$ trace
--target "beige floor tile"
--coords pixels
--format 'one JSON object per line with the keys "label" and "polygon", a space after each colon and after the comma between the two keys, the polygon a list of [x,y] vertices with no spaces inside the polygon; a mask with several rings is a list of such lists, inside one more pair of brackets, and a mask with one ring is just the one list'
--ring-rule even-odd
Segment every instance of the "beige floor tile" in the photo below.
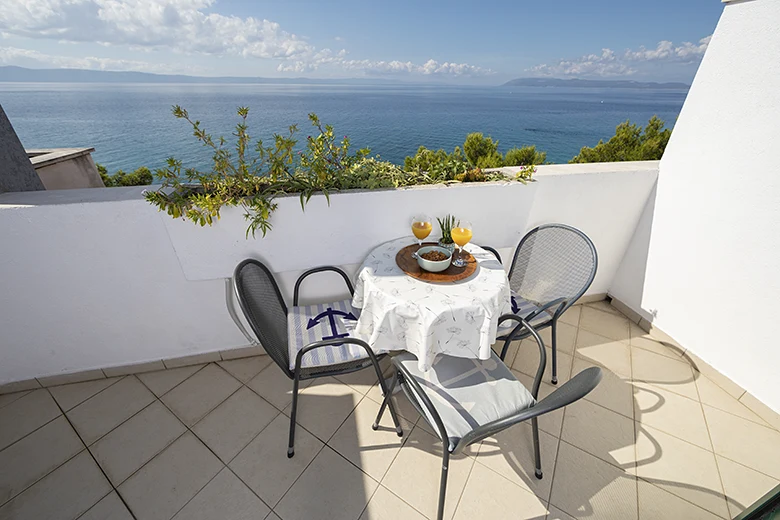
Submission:
{"label": "beige floor tile", "polygon": [[91,446],[90,450],[113,484],[117,486],[168,446],[184,433],[186,428],[162,403],[156,401],[109,433]]}
{"label": "beige floor tile", "polygon": [[217,458],[191,433],[186,433],[122,484],[118,490],[138,520],[168,520],[205,486],[223,467]]}
{"label": "beige floor tile", "polygon": [[780,481],[725,458],[715,455],[728,502],[730,518],[736,516],[776,486],[780,485]]}
{"label": "beige floor tile", "polygon": [[49,390],[56,401],[64,411],[68,411],[79,404],[112,385],[121,379],[117,377],[64,385],[49,388]]}
{"label": "beige floor tile", "polygon": [[699,506],[721,517],[726,517],[728,513],[714,454],[706,450],[650,427],[640,427],[637,439],[637,476],[667,491]]}
{"label": "beige floor tile", "polygon": [[427,520],[424,516],[395,495],[382,486],[379,486],[364,511],[359,520]]}
{"label": "beige floor tile", "polygon": [[64,464],[18,496],[0,508],[0,520],[55,519],[71,519],[76,518],[95,504],[112,490],[110,485],[92,458],[85,450]]}
{"label": "beige floor tile", "polygon": [[218,363],[220,366],[240,381],[246,383],[271,364],[273,360],[268,356],[254,356],[226,361],[222,361]]}
{"label": "beige floor tile", "polygon": [[704,409],[715,453],[724,457],[745,465],[774,478],[780,480],[780,432],[754,423],[705,405]]}
{"label": "beige floor tile", "polygon": [[549,513],[546,520],[576,520],[571,516],[557,508],[555,506],[549,505],[548,507]]}
{"label": "beige floor tile", "polygon": [[23,391],[12,393],[4,394],[0,394],[0,409],[7,405],[21,398],[30,393],[30,389],[29,390]]}
{"label": "beige floor tile", "polygon": [[581,312],[579,327],[584,330],[589,331],[614,340],[622,341],[628,343],[630,338],[629,321],[625,316],[592,308],[588,306],[583,306]]}
{"label": "beige floor tile", "polygon": [[30,379],[1,384],[0,385],[0,395],[22,392],[41,388],[41,386],[37,379],[34,378]]}
{"label": "beige floor tile", "polygon": [[[310,385],[301,391],[299,395],[296,421],[324,442],[329,440],[363,398],[364,396],[350,387],[331,377],[323,377],[317,379]],[[291,405],[284,410],[286,415],[291,414]]]}
{"label": "beige floor tile", "polygon": [[271,511],[265,520],[281,520],[281,519],[275,512]]}
{"label": "beige floor tile", "polygon": [[[247,386],[253,390],[278,409],[282,410],[288,406],[292,400],[293,380],[287,377],[277,365],[272,363],[265,369],[247,383]],[[299,391],[313,383],[317,379],[310,379],[299,382]]]}
{"label": "beige floor tile", "polygon": [[390,414],[386,411],[383,416],[379,429],[375,431],[371,428],[379,407],[374,401],[365,398],[355,409],[330,440],[328,445],[379,482],[382,479],[398,452],[403,442],[409,434],[413,425],[409,424],[405,419],[399,418],[405,435],[402,439],[397,436]]}
{"label": "beige floor tile", "polygon": [[552,488],[550,504],[578,519],[619,520],[637,519],[637,498],[635,477],[623,472],[615,467],[562,441],[560,448]]}
{"label": "beige floor tile", "polygon": [[630,330],[631,334],[630,343],[632,347],[640,348],[667,357],[677,360],[681,360],[682,351],[674,345],[664,343],[656,338],[654,338],[634,323],[630,323]]}
{"label": "beige floor tile", "polygon": [[170,369],[183,367],[184,366],[201,365],[222,360],[221,356],[219,352],[208,352],[206,353],[195,354],[171,359],[164,359],[163,362],[166,367]]}
{"label": "beige floor tile", "polygon": [[274,507],[321,449],[324,444],[302,428],[297,428],[295,438],[295,457],[287,458],[287,447],[289,427],[289,419],[283,415],[279,415],[253,440],[230,463],[230,468],[269,506]]}
{"label": "beige floor tile", "polygon": [[[563,419],[564,409],[560,409],[543,415],[538,418],[539,425],[539,429],[556,437],[560,437],[561,428],[563,423]],[[532,390],[534,378],[530,376],[514,370],[512,371],[516,378],[530,391]],[[557,387],[542,381],[539,391],[539,400],[543,399],[555,391]]]}
{"label": "beige floor tile", "polygon": [[183,508],[174,516],[173,520],[263,520],[270,511],[269,507],[265,504],[239,479],[229,470],[229,469],[225,468],[212,480]]}
{"label": "beige floor tile", "polygon": [[712,445],[700,403],[666,390],[642,383],[633,383],[636,389],[635,398],[635,420],[687,441],[707,450],[712,450]]}
{"label": "beige floor tile", "polygon": [[771,427],[769,424],[738,400],[717,385],[704,375],[699,374],[696,380],[697,389],[702,403],[762,425]]}
{"label": "beige floor tile", "polygon": [[713,368],[707,363],[690,351],[686,351],[681,357],[682,360],[690,365],[694,370],[706,376],[734,397],[739,399],[745,392],[744,389]]}
{"label": "beige floor tile", "polygon": [[0,409],[0,451],[33,431],[61,415],[60,409],[52,398],[47,390],[41,389],[32,392]]}
{"label": "beige floor tile", "polygon": [[635,461],[635,442],[634,421],[622,415],[585,400],[581,400],[567,407],[564,417],[561,439],[625,471],[633,473]]}
{"label": "beige floor tile", "polygon": [[633,380],[651,384],[656,386],[698,401],[699,397],[695,382],[694,373],[690,366],[685,362],[676,360],[641,349],[633,348],[632,353],[632,362]]}
{"label": "beige floor tile", "polygon": [[693,504],[663,490],[639,478],[638,482],[639,520],[667,520],[674,519],[697,520],[718,520],[719,517]]}
{"label": "beige floor tile", "polygon": [[576,356],[589,362],[603,366],[621,377],[631,377],[631,354],[630,347],[625,343],[613,340],[601,335],[590,332],[581,328],[578,333],[576,345]]}
{"label": "beige floor tile", "polygon": [[612,314],[618,316],[624,316],[619,309],[612,305],[610,303],[608,300],[602,300],[583,304],[583,307],[591,308]]}
{"label": "beige floor tile", "polygon": [[551,485],[555,467],[558,448],[558,439],[540,430],[540,447],[543,478],[538,480],[535,476],[535,460],[533,446],[532,428],[530,423],[523,423],[512,427],[483,441],[479,448],[477,459],[478,464],[483,465],[499,474],[528,491],[537,495],[546,503],[549,498]]}
{"label": "beige floor tile", "polygon": [[0,505],[17,495],[85,448],[73,429],[64,417],[59,417],[0,452]]}
{"label": "beige floor tile", "polygon": [[206,365],[192,365],[179,368],[169,369],[146,373],[138,374],[137,377],[159,398],[204,367]]}
{"label": "beige floor tile", "polygon": [[128,376],[72,409],[67,414],[80,436],[88,446],[154,401],[154,395],[133,376]]}
{"label": "beige floor tile", "polygon": [[318,455],[295,483],[287,494],[274,509],[284,520],[309,520],[313,518],[326,518],[332,520],[357,520],[377,488],[379,484],[326,446]]}
{"label": "beige floor tile", "polygon": [[132,515],[123,503],[116,492],[112,491],[77,520],[133,520]]}
{"label": "beige floor tile", "polygon": [[225,371],[215,364],[210,364],[176,387],[162,397],[163,403],[171,409],[186,425],[191,426],[204,417],[226,399],[242,385]]}
{"label": "beige floor tile", "polygon": [[[535,341],[531,339],[526,339],[522,341],[512,366],[512,368],[516,370],[534,377],[539,366],[539,348]],[[572,360],[572,356],[562,352],[558,352],[557,359],[558,367],[558,383],[561,384],[569,380],[571,372]],[[550,383],[552,376],[552,350],[546,347],[547,360],[543,381]]]}
{"label": "beige floor tile", "polygon": [[[557,328],[557,342],[558,352],[562,352],[573,355],[574,351],[577,332],[577,327],[559,321]],[[547,327],[539,331],[539,334],[542,339],[545,346],[552,348],[552,343],[551,328]]]}
{"label": "beige floor tile", "polygon": [[[635,389],[629,380],[618,375],[604,367],[599,367],[602,368],[602,379],[598,385],[592,392],[585,396],[586,400],[593,402],[632,419],[634,418],[634,393]],[[572,372],[573,376],[588,368],[598,365],[575,356]]]}
{"label": "beige floor tile", "polygon": [[462,495],[454,517],[455,520],[470,520],[480,518],[495,520],[505,519],[510,520],[544,520],[547,516],[546,500],[543,500],[480,464],[476,464],[469,477]]}
{"label": "beige floor tile", "polygon": [[[436,518],[442,461],[441,455],[442,443],[433,436],[419,428],[415,428],[381,483],[406,502],[429,518]],[[462,454],[451,458],[448,473],[448,484],[445,502],[445,519],[451,519],[475,459]]]}
{"label": "beige floor tile", "polygon": [[577,327],[579,326],[579,323],[581,312],[582,305],[576,305],[569,308],[559,319],[560,322]]}
{"label": "beige floor tile", "polygon": [[752,394],[745,392],[739,399],[741,403],[748,407],[752,411],[761,417],[764,421],[775,429],[780,431],[780,414],[771,409],[767,405],[755,398]]}
{"label": "beige floor tile", "polygon": [[271,422],[280,412],[255,393],[243,386],[193,427],[193,431],[223,462],[227,463],[235,457],[247,444]]}
{"label": "beige floor tile", "polygon": [[[370,367],[359,371],[343,375],[333,376],[338,380],[364,395],[367,393],[377,384],[378,380],[374,367]],[[380,364],[380,369],[387,364],[386,362]]]}

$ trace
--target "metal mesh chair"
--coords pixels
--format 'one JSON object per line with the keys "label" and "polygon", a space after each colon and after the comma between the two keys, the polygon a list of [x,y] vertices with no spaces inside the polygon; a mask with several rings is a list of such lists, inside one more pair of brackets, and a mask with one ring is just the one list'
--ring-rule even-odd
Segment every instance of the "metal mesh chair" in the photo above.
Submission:
{"label": "metal mesh chair", "polygon": [[[589,288],[596,274],[598,262],[596,249],[592,242],[582,231],[564,224],[546,224],[533,229],[523,237],[515,252],[509,275],[512,298],[513,315],[520,315],[536,329],[551,328],[552,372],[552,383],[557,385],[557,322],[560,316],[578,300]],[[505,359],[509,344],[505,342],[500,358]],[[531,335],[526,331],[515,339],[522,339]],[[499,340],[505,340],[509,334],[500,332]]]}
{"label": "metal mesh chair", "polygon": [[419,371],[416,357],[408,352],[394,356],[392,360],[396,370],[377,417],[379,422],[386,405],[393,403],[390,397],[398,384],[411,403],[439,436],[443,443],[438,512],[437,519],[443,519],[450,456],[459,453],[466,447],[522,422],[532,420],[536,478],[543,478],[539,440],[538,417],[568,405],[582,398],[594,389],[602,378],[601,369],[596,367],[585,369],[541,401],[536,401],[546,363],[545,347],[537,332],[523,318],[509,314],[500,320],[512,320],[519,324],[507,337],[507,344],[522,334],[534,337],[540,351],[540,361],[531,391],[521,383],[495,354],[486,361],[439,355],[429,372]]}
{"label": "metal mesh chair", "polygon": [[[319,377],[345,374],[373,366],[376,372],[382,392],[387,395],[386,384],[377,360],[385,355],[376,356],[368,344],[361,340],[344,334],[336,337],[316,340],[292,350],[295,355],[291,357],[291,345],[289,321],[296,310],[301,309],[298,305],[299,289],[304,279],[313,274],[328,271],[338,273],[344,280],[351,295],[355,291],[346,273],[336,267],[328,266],[308,270],[301,275],[295,284],[292,313],[289,312],[273,275],[263,263],[253,259],[248,259],[241,262],[234,271],[233,287],[243,313],[260,343],[271,358],[293,382],[293,392],[288,452],[288,457],[294,456],[294,440],[299,381]],[[347,361],[315,364],[305,362],[316,351],[329,351],[330,359],[335,349],[340,349],[353,357]],[[398,435],[403,435],[395,411],[390,402],[390,410]],[[239,328],[244,329],[237,317],[231,313]]]}

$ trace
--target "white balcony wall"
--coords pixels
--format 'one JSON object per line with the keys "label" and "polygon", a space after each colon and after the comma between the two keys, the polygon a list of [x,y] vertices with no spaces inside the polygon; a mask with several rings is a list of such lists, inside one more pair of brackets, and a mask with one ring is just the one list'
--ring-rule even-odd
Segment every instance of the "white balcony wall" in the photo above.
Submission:
{"label": "white balcony wall", "polygon": [[780,120],[780,3],[775,0],[728,2],[702,62],[661,163],[657,194],[640,226],[610,292],[645,317],[654,315],[653,324],[776,411],[780,411],[780,386],[778,379],[780,348],[776,327],[780,290],[780,176],[777,166],[778,135]]}
{"label": "white balcony wall", "polygon": [[[555,221],[579,227],[593,238],[600,254],[600,269],[590,294],[606,294],[657,176],[658,162],[597,165],[566,165],[541,167],[535,183],[498,183],[335,194],[328,206],[323,196],[314,197],[303,213],[296,197],[281,199],[268,237],[245,240],[246,222],[239,210],[228,210],[214,228],[200,228],[188,222],[174,221],[142,200],[141,187],[0,194],[0,336],[0,384],[35,377],[109,367],[229,349],[248,344],[229,318],[225,303],[224,280],[240,260],[249,256],[264,259],[279,276],[283,293],[289,296],[300,270],[323,264],[339,264],[353,274],[368,251],[383,241],[409,234],[408,223],[414,212],[425,211],[438,216],[450,211],[473,221],[476,241],[500,247],[507,258],[523,234],[538,224]],[[333,297],[344,292],[336,277],[327,275],[304,286],[304,294],[310,299]]]}

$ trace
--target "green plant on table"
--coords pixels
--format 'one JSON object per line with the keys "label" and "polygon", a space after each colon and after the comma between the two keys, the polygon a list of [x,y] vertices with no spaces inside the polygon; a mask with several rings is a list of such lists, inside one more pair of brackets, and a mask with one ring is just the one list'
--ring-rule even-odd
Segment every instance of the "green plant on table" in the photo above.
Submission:
{"label": "green plant on table", "polygon": [[454,216],[450,215],[446,215],[445,217],[441,218],[437,218],[440,228],[442,237],[441,238],[441,244],[453,244],[454,242],[451,235],[451,232],[454,227],[457,227],[457,222]]}

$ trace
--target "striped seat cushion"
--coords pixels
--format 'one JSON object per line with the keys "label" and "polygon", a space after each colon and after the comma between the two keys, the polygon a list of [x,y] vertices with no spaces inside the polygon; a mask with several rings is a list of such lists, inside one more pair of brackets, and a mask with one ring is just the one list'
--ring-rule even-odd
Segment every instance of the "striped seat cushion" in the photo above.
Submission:
{"label": "striped seat cushion", "polygon": [[[511,301],[512,313],[516,315],[524,318],[534,312],[539,310],[539,306],[535,303],[524,299],[512,291],[511,296]],[[546,311],[542,311],[530,321],[530,325],[534,327],[545,324],[552,319],[552,312]],[[499,336],[505,335],[512,331],[519,323],[515,321],[507,320],[501,324],[498,331]]]}
{"label": "striped seat cushion", "polygon": [[[351,299],[343,301],[305,306],[292,307],[288,314],[288,326],[290,369],[294,370],[298,352],[308,345],[314,342],[337,338],[348,337],[353,329],[359,315],[358,311],[351,306]],[[306,368],[331,365],[369,357],[362,347],[352,344],[343,344],[339,346],[332,346],[315,349],[303,355],[301,368]]]}

